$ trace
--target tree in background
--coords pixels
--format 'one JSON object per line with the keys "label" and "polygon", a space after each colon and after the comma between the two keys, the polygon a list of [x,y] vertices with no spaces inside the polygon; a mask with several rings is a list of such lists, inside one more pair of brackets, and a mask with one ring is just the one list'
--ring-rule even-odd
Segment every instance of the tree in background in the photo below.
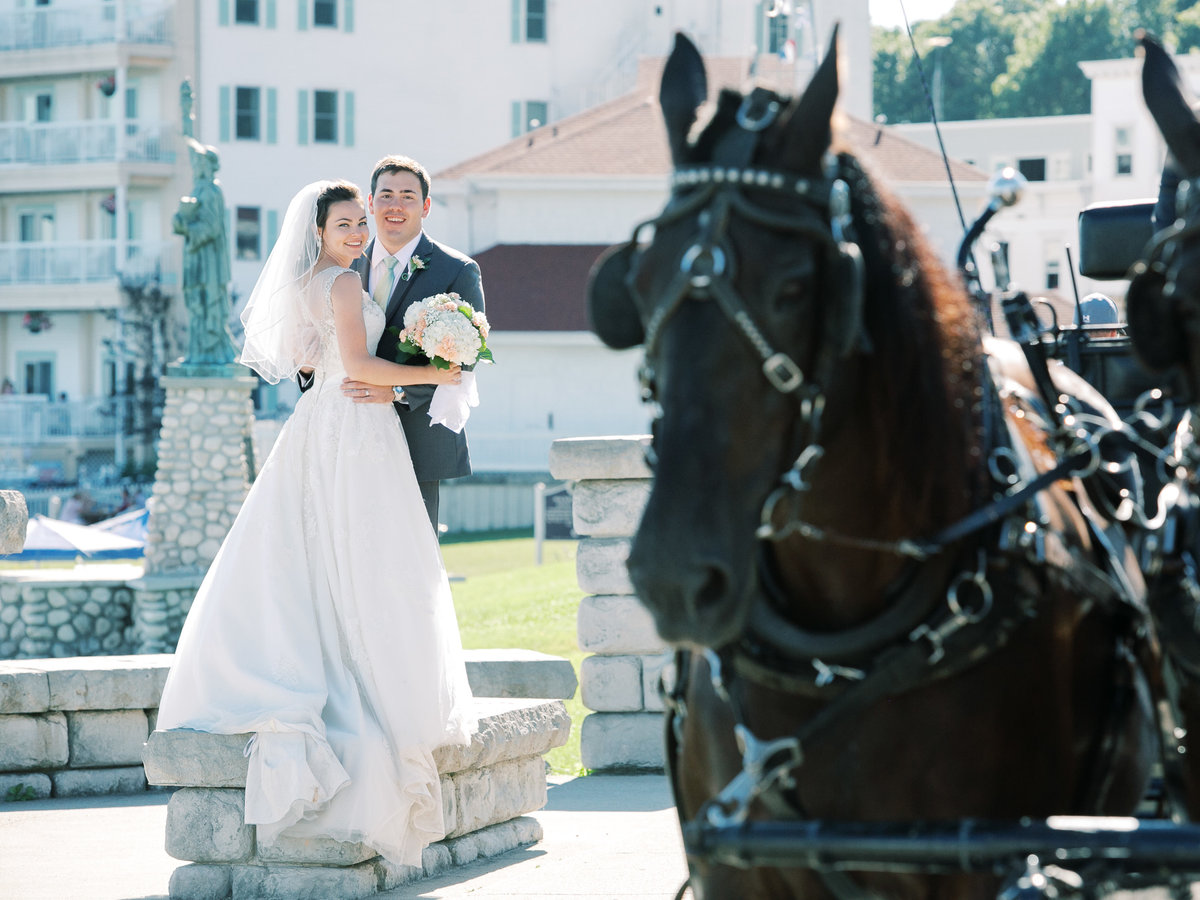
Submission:
{"label": "tree in background", "polygon": [[1060,6],[1055,2],[1031,15],[1030,28],[1021,32],[1005,73],[992,82],[990,115],[997,117],[1082,114],[1090,111],[1090,82],[1079,68],[1078,61],[1119,58],[1128,55],[1132,37],[1127,40],[1121,36],[1118,23],[1113,20],[1115,6],[1103,0],[1069,0]]}
{"label": "tree in background", "polygon": [[[1065,0],[959,0],[943,18],[912,24],[913,40],[901,29],[873,28],[875,113],[892,123],[929,121],[934,65],[941,65],[942,119],[953,120],[1074,114],[1090,112],[1090,84],[1077,65],[1080,61],[1129,57],[1133,54],[1135,30],[1145,27],[1182,53],[1200,46],[1200,0]],[[922,60],[914,60],[913,43]]]}
{"label": "tree in background", "polygon": [[116,460],[118,468],[125,475],[152,476],[155,468],[155,446],[161,422],[164,394],[161,383],[172,348],[169,331],[172,296],[163,291],[157,280],[121,278],[121,288],[126,304],[117,312],[118,332],[109,349],[117,361],[130,363],[129,373],[118,371],[119,393],[124,394],[122,433],[131,438],[131,445],[125,448],[126,458]]}

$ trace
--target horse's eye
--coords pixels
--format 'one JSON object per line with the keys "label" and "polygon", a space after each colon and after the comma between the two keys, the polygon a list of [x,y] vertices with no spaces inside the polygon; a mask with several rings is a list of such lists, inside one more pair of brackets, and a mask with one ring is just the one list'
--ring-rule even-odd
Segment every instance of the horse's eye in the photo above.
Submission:
{"label": "horse's eye", "polygon": [[793,305],[802,300],[806,293],[804,283],[797,279],[791,279],[782,283],[776,293],[776,302],[782,305]]}

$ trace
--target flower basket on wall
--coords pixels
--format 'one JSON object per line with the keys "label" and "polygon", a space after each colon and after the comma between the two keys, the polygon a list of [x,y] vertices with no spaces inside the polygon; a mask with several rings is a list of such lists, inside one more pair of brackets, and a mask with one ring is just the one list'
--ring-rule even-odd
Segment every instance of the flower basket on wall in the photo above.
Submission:
{"label": "flower basket on wall", "polygon": [[52,321],[47,313],[40,311],[30,311],[25,313],[22,322],[23,327],[33,334],[48,330],[52,327]]}

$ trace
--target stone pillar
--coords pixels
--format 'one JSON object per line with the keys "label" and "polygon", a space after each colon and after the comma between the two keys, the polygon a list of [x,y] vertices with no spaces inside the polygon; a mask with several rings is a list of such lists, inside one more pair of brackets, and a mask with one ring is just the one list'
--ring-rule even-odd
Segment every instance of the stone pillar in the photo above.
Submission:
{"label": "stone pillar", "polygon": [[147,502],[149,513],[144,578],[134,587],[133,625],[138,652],[161,652],[173,649],[186,608],[223,541],[246,496],[252,475],[248,455],[254,417],[250,394],[255,382],[241,366],[175,366],[164,380],[166,400],[158,446],[158,466],[152,495]]}
{"label": "stone pillar", "polygon": [[0,554],[8,554],[20,552],[24,546],[28,521],[28,508],[23,494],[14,490],[0,490]]}
{"label": "stone pillar", "polygon": [[658,676],[669,655],[648,613],[635,595],[624,565],[651,486],[651,474],[643,459],[649,436],[560,439],[552,443],[549,468],[553,477],[575,482],[573,498],[574,529],[582,536],[577,550],[577,574],[580,587],[590,595],[582,600],[578,615],[578,638],[580,649],[593,653],[582,661],[580,676],[583,704],[594,712],[585,718],[581,732],[581,754],[584,767],[593,770],[662,769],[662,705],[657,692]]}

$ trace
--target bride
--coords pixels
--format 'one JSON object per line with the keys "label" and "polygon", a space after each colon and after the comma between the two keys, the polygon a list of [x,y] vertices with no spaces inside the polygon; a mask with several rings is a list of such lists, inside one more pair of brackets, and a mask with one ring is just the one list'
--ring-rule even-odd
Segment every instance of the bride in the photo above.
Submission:
{"label": "bride", "polygon": [[161,700],[157,727],[227,734],[251,732],[244,817],[267,842],[279,835],[363,842],[394,862],[419,867],[423,846],[444,836],[439,776],[430,751],[445,743],[466,743],[475,727],[458,630],[445,571],[392,404],[356,404],[339,390],[343,377],[380,385],[459,383],[460,370],[398,365],[372,355],[384,327],[384,312],[368,297],[350,263],[361,254],[369,235],[360,191],[351,183],[324,181],[305,186],[289,204],[281,233],[242,315],[247,335],[241,361],[273,383],[312,367],[316,376],[277,439],[190,608]]}

